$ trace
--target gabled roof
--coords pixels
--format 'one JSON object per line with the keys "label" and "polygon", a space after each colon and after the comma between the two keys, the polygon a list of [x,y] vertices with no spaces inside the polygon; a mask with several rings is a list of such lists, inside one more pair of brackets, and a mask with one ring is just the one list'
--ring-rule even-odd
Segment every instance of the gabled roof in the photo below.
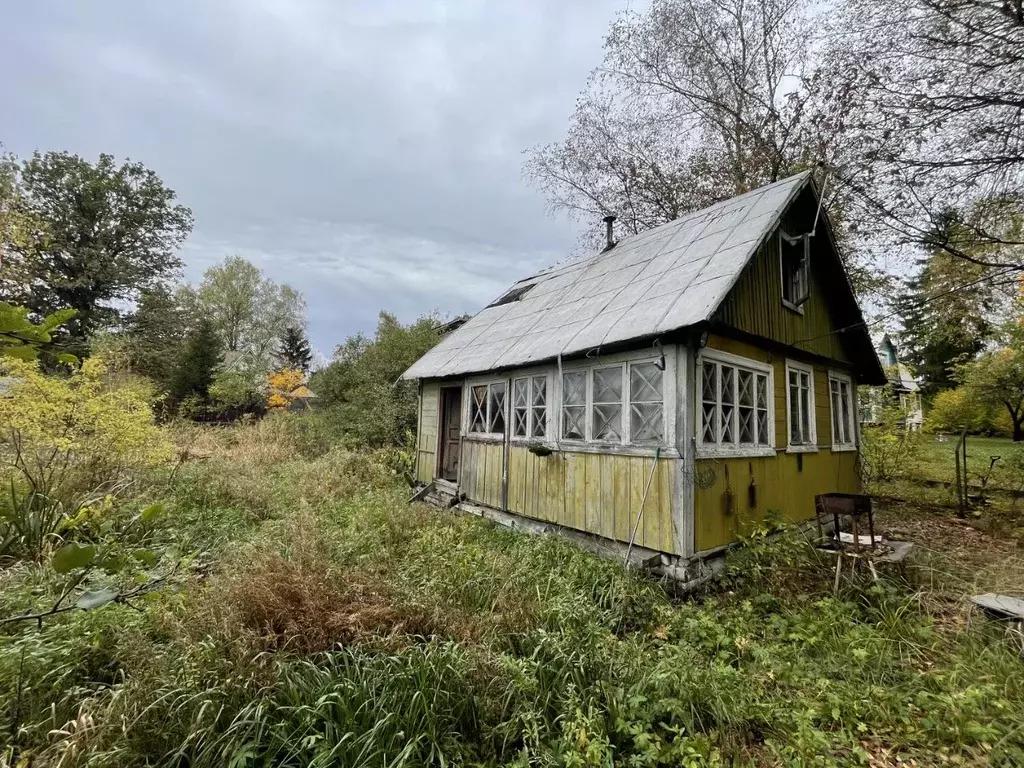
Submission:
{"label": "gabled roof", "polygon": [[811,181],[810,172],[805,172],[722,202],[623,240],[612,248],[555,266],[514,284],[508,291],[441,341],[403,374],[404,378],[444,377],[523,365],[587,351],[597,347],[663,334],[709,320],[736,283],[741,273],[797,194]]}

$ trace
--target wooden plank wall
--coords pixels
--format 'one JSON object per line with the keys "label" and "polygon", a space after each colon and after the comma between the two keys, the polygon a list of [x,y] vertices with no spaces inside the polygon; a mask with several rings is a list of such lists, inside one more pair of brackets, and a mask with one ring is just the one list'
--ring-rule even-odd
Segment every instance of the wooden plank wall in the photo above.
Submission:
{"label": "wooden plank wall", "polygon": [[781,277],[777,229],[762,246],[758,253],[745,270],[736,286],[722,304],[714,317],[717,321],[748,333],[786,343],[808,340],[799,346],[803,350],[835,360],[846,361],[850,359],[839,334],[831,333],[837,329],[829,308],[829,296],[821,272],[826,266],[825,258],[815,258],[819,249],[828,247],[826,238],[822,237],[812,239],[810,296],[804,306],[803,316],[781,304]]}
{"label": "wooden plank wall", "polygon": [[419,482],[428,483],[432,481],[435,473],[438,430],[440,383],[427,381],[422,384],[419,421],[419,433],[417,437],[416,478]]}
{"label": "wooden plank wall", "polygon": [[[652,457],[566,452],[540,458],[521,445],[511,445],[509,452],[508,485],[508,511],[621,541],[628,542],[654,462]],[[644,509],[642,524],[636,535],[636,544],[663,552],[677,552],[672,512],[674,493],[673,460],[663,459],[658,462]],[[464,441],[461,489],[471,500],[501,509],[501,470],[503,446],[499,443],[477,441],[470,438]]]}
{"label": "wooden plank wall", "polygon": [[[709,488],[695,488],[694,509],[694,548],[697,552],[720,546],[748,533],[769,510],[777,510],[787,521],[809,520],[814,514],[814,495],[827,492],[860,493],[862,486],[857,466],[857,452],[831,452],[831,412],[827,366],[814,364],[815,410],[818,452],[802,454],[802,461],[797,455],[784,452],[788,442],[786,400],[785,356],[772,354],[747,344],[712,335],[707,346],[773,365],[775,425],[777,455],[773,458],[698,460],[696,476],[703,480],[715,479]],[[755,508],[750,507],[748,492],[752,476],[757,487]],[[734,501],[733,514],[726,514],[725,503],[728,488],[732,490]]]}
{"label": "wooden plank wall", "polygon": [[502,443],[477,440],[469,437],[463,437],[461,470],[460,471],[460,490],[471,500],[498,509],[502,509],[502,467],[504,447]]}

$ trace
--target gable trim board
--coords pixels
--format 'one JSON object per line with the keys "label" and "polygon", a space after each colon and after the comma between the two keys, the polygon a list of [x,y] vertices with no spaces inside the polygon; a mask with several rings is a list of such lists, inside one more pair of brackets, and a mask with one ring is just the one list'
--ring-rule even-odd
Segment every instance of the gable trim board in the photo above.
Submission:
{"label": "gable trim board", "polygon": [[[627,542],[649,478],[654,478],[635,543],[677,562],[722,549],[773,508],[795,521],[813,515],[813,494],[832,490],[858,492],[857,451],[833,451],[831,437],[829,371],[860,381],[885,380],[823,213],[814,239],[806,246],[811,253],[807,279],[812,298],[797,311],[784,307],[778,230],[807,232],[817,211],[817,192],[808,172],[726,201],[623,241],[601,253],[576,259],[519,281],[410,367],[403,377],[421,379],[421,435],[417,444],[417,480],[427,483],[437,471],[438,384],[461,384],[463,408],[458,494],[476,504],[620,542]],[[756,425],[754,443],[767,434],[765,445],[735,446],[719,451],[700,446],[702,360],[738,358],[747,369],[767,375],[766,409],[759,411],[771,429]],[[547,392],[545,435],[536,439],[513,436],[515,379],[543,375]],[[790,447],[787,360],[812,369],[808,417],[817,439],[794,454]],[[633,408],[649,427],[651,392],[643,383],[636,385],[646,394],[635,401],[631,393],[633,365],[650,377],[650,363],[662,360],[660,446],[629,443]],[[503,382],[505,392],[502,432],[469,433],[472,385],[489,381]],[[583,440],[563,438],[564,375],[584,371]],[[740,395],[765,383],[734,372],[733,402],[719,401],[717,414],[729,410],[733,431],[748,436],[748,405],[738,408]],[[620,408],[616,441],[594,441],[595,409],[602,407],[601,426],[606,426],[609,404]],[[595,402],[595,368],[616,367],[621,373],[602,379],[602,402]]]}

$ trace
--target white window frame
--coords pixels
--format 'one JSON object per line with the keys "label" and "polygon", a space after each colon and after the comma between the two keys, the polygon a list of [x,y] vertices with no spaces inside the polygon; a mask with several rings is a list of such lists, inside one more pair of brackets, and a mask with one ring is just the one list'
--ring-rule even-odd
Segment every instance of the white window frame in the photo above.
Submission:
{"label": "white window frame", "polygon": [[[563,385],[562,376],[555,372],[557,394],[555,414],[549,415],[549,425],[552,419],[556,420],[555,428],[559,443],[564,446],[614,450],[624,448],[634,451],[653,451],[660,446],[664,450],[675,450],[676,374],[677,357],[675,346],[666,346],[664,350],[665,368],[662,372],[662,428],[663,436],[661,441],[634,442],[632,436],[632,423],[630,366],[648,363],[661,363],[661,354],[652,354],[650,348],[624,353],[563,363],[562,374],[585,373],[585,414],[584,419],[585,433],[583,439],[563,436]],[[621,408],[622,412],[622,436],[620,440],[594,440],[593,397],[593,369],[620,367],[622,382]]]}
{"label": "white window frame", "polygon": [[[785,368],[786,416],[786,431],[787,453],[810,453],[818,451],[816,426],[816,415],[814,369],[812,365],[793,360],[787,359]],[[810,412],[808,420],[809,434],[808,442],[795,445],[791,444],[792,427],[791,422],[793,410],[789,377],[792,370],[809,374],[808,408]]]}
{"label": "white window frame", "polygon": [[[694,380],[690,389],[693,395],[694,409],[694,431],[696,438],[697,458],[707,458],[730,457],[739,458],[772,457],[776,455],[776,439],[774,381],[774,366],[727,352],[705,348],[698,353],[695,368]],[[718,363],[741,368],[765,375],[767,379],[768,433],[768,444],[721,443],[720,439],[714,443],[704,442],[702,418],[703,398],[702,399],[703,369],[705,361]],[[719,407],[721,407],[721,398],[719,393]],[[719,372],[719,391],[721,377]]]}
{"label": "white window frame", "polygon": [[[829,395],[830,423],[832,446],[832,452],[854,451],[858,450],[858,430],[856,424],[859,417],[859,412],[856,408],[857,404],[856,389],[851,376],[838,371],[828,370]],[[847,384],[849,396],[848,406],[850,410],[850,429],[852,433],[846,441],[838,441],[835,429],[836,423],[836,415],[834,411],[834,402],[832,396],[832,385],[833,381]]]}
{"label": "white window frame", "polygon": [[[530,443],[549,440],[552,433],[552,403],[554,396],[551,373],[547,371],[534,371],[529,372],[525,371],[517,372],[511,379],[511,388],[508,395],[508,409],[509,417],[508,424],[510,441],[516,443]],[[519,436],[515,435],[515,406],[514,397],[516,382],[523,380],[528,381],[527,398],[527,436]],[[535,408],[532,404],[534,380],[539,378],[545,381],[545,426],[544,435],[534,436],[534,412]]]}
{"label": "white window frame", "polygon": [[806,237],[792,237],[780,227],[779,232],[779,242],[780,294],[782,303],[786,308],[799,314],[803,315],[806,301],[800,304],[789,301],[786,297],[786,273],[783,255],[783,240],[791,246],[802,241],[804,249],[802,268],[804,284],[804,288],[808,297],[810,296],[810,239]]}
{"label": "white window frame", "polygon": [[488,386],[487,403],[488,409],[486,419],[489,427],[492,420],[490,409],[491,398],[490,387],[497,384],[505,385],[506,391],[503,412],[506,430],[510,430],[509,418],[510,410],[511,389],[509,385],[509,379],[503,378],[472,379],[466,381],[464,393],[463,436],[471,439],[491,441],[504,441],[505,432],[473,432],[470,420],[472,409],[473,388],[481,386]]}

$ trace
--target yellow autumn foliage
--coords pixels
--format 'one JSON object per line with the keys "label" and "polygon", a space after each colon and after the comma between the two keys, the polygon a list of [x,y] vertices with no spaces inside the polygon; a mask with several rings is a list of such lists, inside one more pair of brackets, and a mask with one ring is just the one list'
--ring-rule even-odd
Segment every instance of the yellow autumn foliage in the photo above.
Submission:
{"label": "yellow autumn foliage", "polygon": [[269,409],[289,407],[291,400],[287,395],[303,384],[304,375],[302,371],[298,369],[285,368],[268,375],[268,385],[270,392],[267,403]]}
{"label": "yellow autumn foliage", "polygon": [[46,462],[77,467],[94,482],[110,482],[126,471],[160,464],[173,457],[173,447],[163,431],[156,425],[150,405],[150,390],[139,380],[107,381],[107,367],[100,358],[91,358],[68,376],[48,376],[41,372],[36,362],[6,359],[2,362],[3,374],[11,379],[12,385],[0,399],[0,450],[6,469],[29,469],[32,464],[41,469]]}

